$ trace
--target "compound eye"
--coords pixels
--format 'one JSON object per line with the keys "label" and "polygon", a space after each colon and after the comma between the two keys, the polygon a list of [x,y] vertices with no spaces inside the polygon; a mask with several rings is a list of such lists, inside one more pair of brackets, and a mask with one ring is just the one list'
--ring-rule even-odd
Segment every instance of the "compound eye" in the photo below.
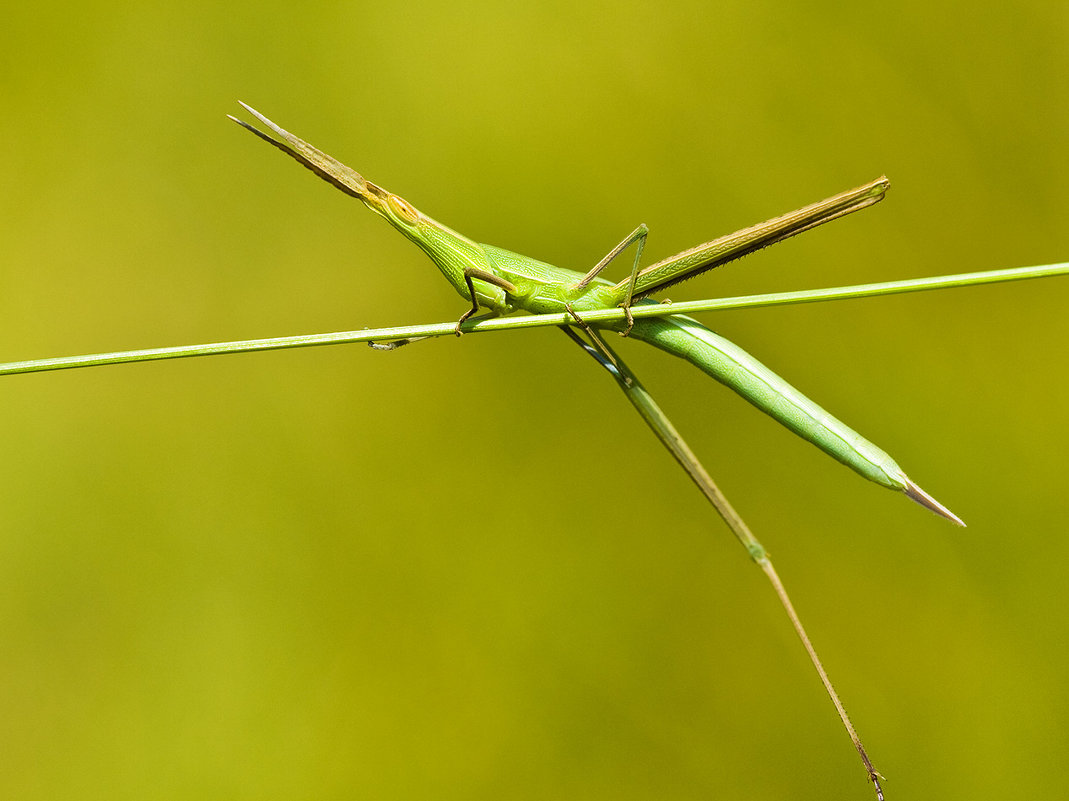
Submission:
{"label": "compound eye", "polygon": [[418,213],[408,202],[401,198],[391,194],[388,197],[388,203],[392,211],[405,222],[413,225],[418,222]]}

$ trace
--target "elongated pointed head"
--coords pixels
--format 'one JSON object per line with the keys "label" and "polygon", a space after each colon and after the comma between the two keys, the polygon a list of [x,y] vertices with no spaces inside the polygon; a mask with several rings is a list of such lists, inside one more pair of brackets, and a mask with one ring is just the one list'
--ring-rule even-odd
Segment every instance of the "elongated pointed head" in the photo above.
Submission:
{"label": "elongated pointed head", "polygon": [[282,128],[246,104],[240,103],[245,109],[279,137],[279,140],[232,115],[228,117],[263,140],[282,151],[345,193],[359,199],[372,210],[396,224],[415,224],[420,214],[405,201],[363,178],[359,173]]}
{"label": "elongated pointed head", "polygon": [[229,115],[231,119],[263,140],[287,154],[320,177],[345,193],[360,200],[370,209],[388,220],[393,226],[425,251],[462,296],[467,297],[463,275],[465,266],[484,267],[485,256],[478,244],[421,213],[405,200],[367,180],[356,171],[282,128],[246,104],[240,104],[279,138],[264,132],[241,120]]}

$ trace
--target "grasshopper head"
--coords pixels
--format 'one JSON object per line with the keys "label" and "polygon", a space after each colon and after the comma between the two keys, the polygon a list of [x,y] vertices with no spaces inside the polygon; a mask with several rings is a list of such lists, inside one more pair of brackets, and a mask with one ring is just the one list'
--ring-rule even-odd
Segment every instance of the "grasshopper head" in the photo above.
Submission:
{"label": "grasshopper head", "polygon": [[[245,109],[279,137],[278,139],[233,116],[228,117],[263,140],[287,154],[307,168],[348,195],[358,198],[370,208],[396,224],[390,209],[389,199],[394,197],[389,193],[364,179],[359,173],[282,128],[246,104],[240,103]],[[414,211],[403,199],[399,211],[401,219],[407,219],[409,210]]]}
{"label": "grasshopper head", "polygon": [[388,220],[392,225],[426,252],[462,296],[468,297],[464,277],[465,267],[486,268],[486,255],[478,244],[421,213],[405,200],[367,180],[354,170],[280,127],[242,102],[243,107],[279,138],[264,132],[241,120],[230,118],[263,140],[286,153],[310,170],[345,193],[362,201],[368,208]]}

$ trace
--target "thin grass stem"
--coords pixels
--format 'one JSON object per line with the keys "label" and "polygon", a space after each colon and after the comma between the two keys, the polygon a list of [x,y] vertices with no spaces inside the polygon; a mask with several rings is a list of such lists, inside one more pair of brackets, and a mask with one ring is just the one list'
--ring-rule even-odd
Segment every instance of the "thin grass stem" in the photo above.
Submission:
{"label": "thin grass stem", "polygon": [[[38,372],[147,361],[363,342],[377,342],[454,335],[456,328],[455,321],[440,323],[306,335],[299,335],[183,346],[154,348],[0,363],[0,375]],[[683,302],[632,306],[630,313],[635,318],[731,309],[751,308],[869,297],[1047,277],[1069,274],[1069,263],[1008,269],[850,286]],[[575,322],[568,314],[544,314],[467,321],[460,327],[462,332],[471,333],[566,325]],[[627,319],[627,310],[617,308],[583,312],[585,323],[607,324]]]}

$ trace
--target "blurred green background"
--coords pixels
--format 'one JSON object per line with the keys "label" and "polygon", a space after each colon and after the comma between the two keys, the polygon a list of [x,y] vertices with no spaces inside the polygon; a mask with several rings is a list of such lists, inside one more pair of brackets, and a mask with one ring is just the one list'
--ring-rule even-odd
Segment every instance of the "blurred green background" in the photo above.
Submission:
{"label": "blurred green background", "polygon": [[[0,378],[0,797],[15,799],[868,799],[863,770],[765,581],[602,372],[555,331],[541,330],[433,341],[387,355],[352,346]],[[465,235],[584,270],[639,222],[650,224],[650,261],[887,173],[894,187],[884,204],[679,287],[675,300],[1068,261],[1069,12],[1065,3],[344,3],[185,3],[8,3],[0,14],[0,303],[0,360],[454,319],[464,306],[423,255],[382,221],[225,120],[242,99]],[[962,531],[850,473],[690,367],[634,342],[622,350],[770,550],[894,799],[1060,798],[1065,778],[1054,767],[1069,748],[1069,597],[1065,478],[1069,278],[899,297],[705,315],[704,319],[894,455],[913,477],[971,524]]]}

